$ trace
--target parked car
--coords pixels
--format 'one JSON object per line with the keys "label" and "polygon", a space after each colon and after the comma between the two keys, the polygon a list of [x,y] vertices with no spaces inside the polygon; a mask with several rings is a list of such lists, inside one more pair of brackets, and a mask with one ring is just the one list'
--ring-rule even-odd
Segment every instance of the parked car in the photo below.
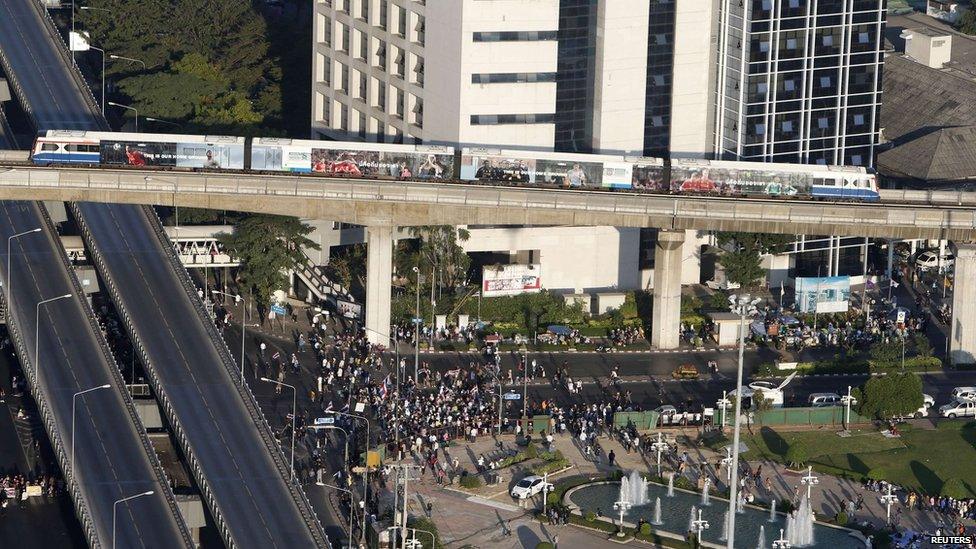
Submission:
{"label": "parked car", "polygon": [[[916,266],[924,270],[935,268],[939,266],[940,264],[938,251],[926,251],[919,254],[916,258],[915,262]],[[944,267],[951,266],[954,262],[954,257],[952,254],[948,254],[942,257],[941,264]]]}
{"label": "parked car", "polygon": [[734,290],[740,288],[740,284],[726,279],[719,281],[714,279],[705,282],[706,286],[713,290]]}
{"label": "parked car", "polygon": [[939,410],[939,414],[944,417],[951,418],[971,416],[976,416],[976,402],[965,400],[960,400],[956,399],[947,404],[940,407]]}
{"label": "parked car", "polygon": [[955,387],[950,395],[955,399],[966,400],[976,400],[976,387],[969,386]]}
{"label": "parked car", "polygon": [[677,410],[675,406],[671,405],[661,405],[653,410],[661,416],[669,416],[677,414]]}
{"label": "parked car", "polygon": [[808,397],[808,402],[811,407],[823,407],[838,406],[842,403],[840,395],[833,393],[813,393]]}
{"label": "parked car", "polygon": [[671,376],[675,379],[699,379],[700,373],[697,368],[697,367],[692,364],[683,364],[674,369]]}
{"label": "parked car", "polygon": [[923,407],[928,408],[934,405],[935,401],[934,397],[928,394],[923,394]]}
{"label": "parked car", "polygon": [[548,492],[553,489],[553,485],[547,482],[540,476],[533,475],[524,478],[517,483],[511,490],[511,496],[516,499],[526,499],[542,492]]}

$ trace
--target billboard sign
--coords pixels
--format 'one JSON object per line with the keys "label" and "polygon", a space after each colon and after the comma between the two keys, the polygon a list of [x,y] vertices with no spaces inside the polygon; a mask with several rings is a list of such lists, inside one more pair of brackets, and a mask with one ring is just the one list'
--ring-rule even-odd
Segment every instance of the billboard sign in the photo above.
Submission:
{"label": "billboard sign", "polygon": [[538,292],[542,290],[541,281],[541,267],[538,263],[530,265],[513,265],[487,266],[483,267],[482,290],[484,296],[504,296]]}
{"label": "billboard sign", "polygon": [[339,314],[346,318],[355,319],[360,319],[362,314],[362,305],[358,303],[337,299],[336,304],[337,310]]}
{"label": "billboard sign", "polygon": [[332,175],[340,175],[356,177],[371,177],[405,179],[428,179],[437,180],[453,178],[454,166],[454,154],[433,151],[429,152],[420,151],[412,152],[369,150],[354,150],[317,146],[310,149],[311,172]]}
{"label": "billboard sign", "polygon": [[850,295],[850,276],[838,276],[836,277],[797,277],[795,284],[796,306],[801,313],[823,313],[844,312],[848,310]]}
{"label": "billboard sign", "polygon": [[194,168],[214,168],[243,169],[243,144],[158,142],[129,140],[125,141],[102,140],[100,144],[101,164],[139,166],[170,166]]}

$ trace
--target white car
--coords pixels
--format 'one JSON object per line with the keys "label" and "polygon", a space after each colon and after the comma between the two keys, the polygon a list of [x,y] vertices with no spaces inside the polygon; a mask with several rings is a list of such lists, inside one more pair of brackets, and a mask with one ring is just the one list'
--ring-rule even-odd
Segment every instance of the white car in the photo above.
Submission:
{"label": "white car", "polygon": [[930,408],[934,405],[934,399],[931,395],[923,394],[923,404],[919,409],[912,413],[904,416],[896,416],[892,419],[898,420],[917,419],[922,418],[927,416]]}
{"label": "white car", "polygon": [[653,410],[661,416],[672,416],[677,414],[677,410],[675,406],[671,405],[661,405]]}
{"label": "white car", "polygon": [[928,394],[923,394],[923,407],[928,408],[934,405],[935,401],[934,397]]}
{"label": "white car", "polygon": [[965,400],[954,400],[949,403],[940,407],[939,410],[939,414],[944,417],[951,418],[970,416],[976,416],[976,402]]}
{"label": "white car", "polygon": [[548,492],[553,489],[553,485],[544,481],[543,477],[534,475],[523,478],[511,490],[511,496],[516,499],[526,499],[544,491]]}
{"label": "white car", "polygon": [[[937,251],[925,251],[917,256],[915,262],[916,266],[924,270],[938,267],[940,265],[939,256]],[[951,266],[954,262],[954,255],[948,254],[942,257],[941,264],[944,267]]]}
{"label": "white car", "polygon": [[976,400],[976,387],[968,386],[954,388],[951,395],[954,399],[965,400]]}

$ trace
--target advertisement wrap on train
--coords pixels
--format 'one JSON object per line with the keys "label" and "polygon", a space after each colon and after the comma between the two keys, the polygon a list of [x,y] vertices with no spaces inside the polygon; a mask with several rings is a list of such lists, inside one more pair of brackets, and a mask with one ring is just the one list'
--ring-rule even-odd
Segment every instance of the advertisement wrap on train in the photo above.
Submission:
{"label": "advertisement wrap on train", "polygon": [[848,201],[878,201],[877,176],[861,167],[767,163],[676,158],[669,161],[660,158],[479,148],[455,149],[449,146],[303,140],[286,138],[214,136],[49,130],[36,138],[31,161],[40,165],[65,163],[155,169],[178,169],[291,173],[302,175],[401,181],[426,181],[456,184],[512,186],[583,191],[613,191],[681,195],[737,196],[779,198],[812,198]]}

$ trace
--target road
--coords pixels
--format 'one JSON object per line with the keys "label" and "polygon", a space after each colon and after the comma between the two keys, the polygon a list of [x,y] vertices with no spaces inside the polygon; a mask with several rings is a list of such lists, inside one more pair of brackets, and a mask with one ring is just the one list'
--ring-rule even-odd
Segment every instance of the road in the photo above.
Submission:
{"label": "road", "polygon": [[259,421],[255,423],[238,386],[216,344],[222,344],[209,336],[197,297],[186,292],[171,263],[171,251],[160,244],[146,214],[136,206],[81,203],[75,205],[90,233],[88,244],[102,260],[98,270],[108,279],[118,309],[128,312],[127,326],[144,348],[143,356],[161,400],[168,403],[182,428],[181,439],[199,467],[197,478],[204,491],[213,493],[215,505],[227,526],[227,534],[237,547],[311,547],[323,544],[324,534],[302,519],[304,510],[272,457],[272,451],[266,444],[271,432]]}
{"label": "road", "polygon": [[[0,242],[6,242],[8,236],[41,226],[45,231],[12,240],[9,273],[4,261],[0,269],[8,291],[14,289],[9,315],[25,342],[21,362],[37,367],[40,390],[34,394],[50,405],[55,423],[48,426],[48,436],[59,441],[67,454],[73,438],[75,468],[83,499],[74,503],[86,506],[92,517],[95,539],[103,546],[111,545],[113,504],[121,498],[152,490],[154,494],[120,506],[117,533],[119,544],[126,547],[191,546],[192,542],[176,507],[175,502],[146,436],[124,392],[125,388],[116,365],[93,323],[86,302],[78,298],[59,300],[43,305],[40,318],[35,317],[39,301],[66,294],[80,295],[80,287],[70,274],[56,235],[44,223],[39,204],[31,202],[0,202]],[[72,421],[73,394],[102,385],[110,387],[77,398],[76,421]],[[42,326],[37,343],[38,355],[33,354],[37,322]],[[67,457],[61,465],[71,463]]]}

